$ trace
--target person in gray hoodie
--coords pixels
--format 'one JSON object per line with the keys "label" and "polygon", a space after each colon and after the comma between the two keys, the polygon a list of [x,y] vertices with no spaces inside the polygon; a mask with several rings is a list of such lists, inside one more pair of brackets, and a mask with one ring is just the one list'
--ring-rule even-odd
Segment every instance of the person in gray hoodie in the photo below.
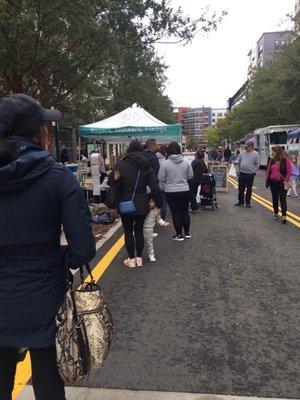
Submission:
{"label": "person in gray hoodie", "polygon": [[[166,160],[168,153],[168,146],[166,145],[162,145],[158,150],[158,151],[156,154],[157,157],[159,161],[160,167],[160,169],[162,165]],[[166,218],[167,214],[167,210],[168,206],[166,200],[164,189],[164,184],[160,182],[159,187],[160,185],[161,194],[163,202],[163,206],[161,210],[161,217],[164,221]]]}
{"label": "person in gray hoodie", "polygon": [[159,181],[164,187],[167,202],[171,211],[174,227],[176,232],[172,237],[173,240],[180,241],[191,238],[190,229],[189,202],[189,189],[188,180],[193,179],[193,170],[191,165],[184,158],[181,152],[181,148],[177,142],[171,142],[168,147],[168,157],[161,167],[158,176]]}

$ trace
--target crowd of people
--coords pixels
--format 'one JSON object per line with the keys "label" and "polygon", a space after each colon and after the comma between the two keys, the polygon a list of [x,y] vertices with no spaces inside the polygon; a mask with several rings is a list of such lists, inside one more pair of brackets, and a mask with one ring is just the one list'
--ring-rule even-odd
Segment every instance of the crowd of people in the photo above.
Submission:
{"label": "crowd of people", "polygon": [[[145,240],[147,245],[147,251],[150,262],[156,262],[153,243],[153,239],[157,234],[153,232],[156,221],[159,225],[167,228],[170,224],[165,221],[168,207],[170,209],[175,233],[171,236],[172,240],[180,242],[191,238],[189,212],[197,212],[198,206],[196,199],[197,192],[203,175],[207,170],[204,161],[204,152],[198,151],[192,164],[187,161],[182,154],[180,146],[176,141],[158,148],[155,139],[148,139],[144,147],[139,141],[135,140],[130,143],[125,156],[117,165],[109,179],[109,185],[114,188],[118,187],[117,193],[120,200],[119,209],[125,236],[125,246],[129,257],[124,261],[124,265],[131,268],[143,266],[142,256]],[[122,203],[134,202],[134,211],[131,207],[130,212],[122,211]]]}
{"label": "crowd of people", "polygon": [[[135,212],[125,213],[120,212],[125,235],[125,243],[128,254],[128,258],[123,263],[130,268],[139,267],[143,265],[142,255],[146,238],[148,258],[152,262],[156,261],[153,243],[153,238],[158,234],[153,232],[155,223],[165,227],[170,225],[165,221],[168,207],[173,221],[174,233],[171,238],[176,241],[182,241],[191,238],[190,221],[190,213],[199,213],[199,204],[197,200],[198,189],[208,171],[203,150],[198,150],[192,163],[188,162],[182,154],[180,145],[176,142],[158,148],[155,139],[149,139],[144,146],[137,140],[131,142],[127,150],[127,154],[118,164],[109,182],[110,186],[118,184],[120,201],[133,201],[135,205]],[[282,223],[286,225],[287,205],[286,198],[293,192],[297,197],[297,184],[299,177],[299,168],[296,157],[289,158],[280,146],[275,146],[272,150],[272,155],[266,172],[266,186],[270,188],[272,196],[274,213],[274,220],[278,220],[279,202],[281,206]],[[247,143],[242,151],[238,150],[233,154],[229,148],[216,150],[212,149],[208,155],[209,159],[233,164],[238,176],[238,201],[234,206],[251,208],[251,202],[254,179],[260,165],[259,155],[251,143]]]}
{"label": "crowd of people", "polygon": [[[91,226],[91,214],[81,188],[73,174],[53,157],[45,148],[48,142],[47,121],[60,121],[61,115],[58,111],[45,109],[31,97],[23,94],[16,94],[3,98],[0,103],[0,207],[1,211],[0,226],[0,244],[0,400],[11,400],[17,364],[20,358],[19,348],[28,348],[31,356],[33,387],[36,399],[50,400],[65,400],[64,383],[59,374],[56,362],[55,336],[56,332],[55,317],[65,295],[67,266],[74,269],[89,262],[95,256],[95,244]],[[198,188],[207,173],[203,151],[197,151],[194,161],[190,163],[185,159],[177,142],[158,148],[155,139],[149,139],[144,146],[137,140],[131,142],[123,159],[119,162],[109,178],[111,188],[117,188],[118,204],[125,235],[125,243],[128,256],[123,265],[131,268],[142,267],[145,238],[150,262],[156,261],[153,238],[155,222],[166,229],[171,225],[165,220],[168,207],[171,213],[174,229],[172,240],[182,242],[191,238],[190,212],[198,212],[197,195]],[[290,159],[280,146],[274,146],[267,171],[266,186],[271,189],[274,212],[274,220],[278,219],[280,202],[282,215],[282,224],[286,224],[287,206],[286,197],[292,193],[298,197],[296,188],[300,171],[295,156]],[[239,176],[239,200],[236,206],[246,205],[250,209],[253,182],[259,166],[259,157],[252,144],[247,144],[242,152],[233,156],[228,151],[225,159],[236,164]],[[60,247],[61,226],[63,226],[68,244],[67,250]],[[103,163],[101,158],[101,171],[104,175]]]}

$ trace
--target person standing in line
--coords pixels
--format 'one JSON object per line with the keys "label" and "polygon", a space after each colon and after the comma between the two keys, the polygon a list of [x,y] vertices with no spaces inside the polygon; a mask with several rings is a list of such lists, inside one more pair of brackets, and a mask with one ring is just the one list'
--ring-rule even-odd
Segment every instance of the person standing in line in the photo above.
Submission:
{"label": "person standing in line", "polygon": [[176,233],[172,236],[172,240],[181,241],[191,238],[190,229],[189,202],[189,188],[188,181],[193,178],[193,170],[191,164],[185,160],[181,152],[180,145],[176,142],[171,142],[168,147],[168,158],[163,164],[159,172],[158,178],[165,188],[166,199],[172,214],[173,223]]}
{"label": "person standing in line", "polygon": [[198,213],[199,211],[199,207],[197,201],[197,195],[199,186],[202,184],[203,178],[203,174],[208,173],[208,170],[206,165],[204,161],[205,155],[204,151],[198,150],[195,156],[195,158],[192,162],[192,166],[193,172],[194,175],[192,179],[188,181],[190,190],[190,200],[191,212],[194,213]]}
{"label": "person standing in line", "polygon": [[[253,188],[254,178],[259,167],[259,157],[258,152],[254,151],[252,142],[245,144],[245,149],[241,152],[239,162],[239,168],[238,191],[239,191],[238,198],[238,203],[235,204],[235,206],[243,206],[246,202],[246,207],[251,208],[252,186]],[[246,196],[245,193],[245,188],[246,190]]]}
{"label": "person standing in line", "polygon": [[156,155],[157,149],[158,147],[155,139],[153,138],[149,139],[148,139],[145,144],[145,153],[149,159],[151,164],[151,166],[157,177],[159,171],[160,165],[159,161]]}
{"label": "person standing in line", "polygon": [[217,153],[217,157],[216,161],[220,162],[220,163],[222,162],[224,157],[222,148],[219,148],[218,152]]}
{"label": "person standing in line", "polygon": [[170,224],[161,218],[161,214],[159,209],[156,206],[155,200],[154,199],[152,195],[150,193],[149,198],[149,213],[146,217],[143,228],[147,251],[150,262],[156,262],[153,241],[154,236],[153,235],[153,231],[155,223],[158,223],[161,227],[165,227],[165,228],[170,226]]}
{"label": "person standing in line", "polygon": [[144,247],[144,239],[143,228],[145,219],[149,212],[149,204],[147,191],[147,187],[149,186],[157,208],[161,210],[162,203],[158,180],[153,170],[149,159],[144,152],[142,144],[139,141],[135,140],[130,143],[125,156],[118,164],[113,174],[111,174],[108,183],[110,186],[116,184],[119,186],[119,195],[120,201],[124,202],[133,200],[135,207],[135,212],[127,214],[121,214],[121,218],[125,236],[125,245],[129,258],[124,261],[124,265],[129,268],[142,267],[143,264],[142,255]]}
{"label": "person standing in line", "polygon": [[274,146],[272,149],[272,157],[268,167],[267,173],[266,186],[267,188],[270,187],[272,195],[273,208],[274,212],[274,220],[278,220],[279,204],[279,200],[280,200],[282,216],[282,223],[285,224],[287,223],[286,217],[287,213],[287,191],[284,186],[284,182],[290,180],[292,173],[292,166],[290,161],[285,155],[283,149],[279,146]]}
{"label": "person standing in line", "polygon": [[[28,348],[31,359],[33,388],[36,400],[65,400],[64,383],[60,376],[57,368],[55,343],[56,327],[55,319],[57,311],[64,299],[66,287],[66,255],[69,267],[76,268],[89,262],[95,256],[95,244],[91,227],[91,215],[81,189],[73,174],[64,166],[57,162],[46,149],[49,135],[46,121],[59,121],[62,115],[56,110],[46,110],[34,99],[24,94],[15,94],[4,98],[0,101],[0,233],[0,400],[11,400],[14,383],[19,348]],[[68,245],[65,251],[60,246],[61,225],[63,226]]]}
{"label": "person standing in line", "polygon": [[291,194],[292,190],[296,199],[297,197],[298,199],[297,186],[300,175],[300,167],[297,162],[297,158],[296,156],[292,156],[290,159],[292,168],[292,173],[291,178],[292,188],[290,188],[288,192],[287,197],[292,197]]}
{"label": "person standing in line", "polygon": [[218,157],[218,153],[216,149],[214,148],[212,149],[211,150],[209,154],[209,160],[212,161],[216,161]]}
{"label": "person standing in line", "polygon": [[232,154],[232,153],[229,147],[227,147],[224,151],[224,160],[227,164],[228,163]]}
{"label": "person standing in line", "polygon": [[[160,187],[163,204],[163,206],[161,210],[161,217],[164,221],[166,218],[167,214],[167,210],[168,206],[166,200],[166,198],[164,190],[164,185],[161,181],[159,184]],[[159,161],[160,168],[166,160],[166,159],[168,152],[168,146],[166,145],[162,145],[158,150],[158,151],[156,154]]]}

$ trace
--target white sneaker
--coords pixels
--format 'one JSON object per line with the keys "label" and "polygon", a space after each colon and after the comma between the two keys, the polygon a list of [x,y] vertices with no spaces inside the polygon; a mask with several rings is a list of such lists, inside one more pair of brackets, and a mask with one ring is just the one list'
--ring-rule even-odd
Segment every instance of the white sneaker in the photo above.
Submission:
{"label": "white sneaker", "polygon": [[134,268],[138,265],[136,265],[136,261],[137,260],[133,259],[127,258],[129,259],[125,259],[123,263],[124,263],[125,266],[130,268]]}
{"label": "white sneaker", "polygon": [[152,237],[154,238],[158,237],[158,233],[153,233]]}
{"label": "white sneaker", "polygon": [[143,262],[142,258],[138,257],[135,258],[136,267],[142,267],[143,266]]}
{"label": "white sneaker", "polygon": [[156,262],[156,259],[154,255],[149,255],[149,258],[150,262]]}

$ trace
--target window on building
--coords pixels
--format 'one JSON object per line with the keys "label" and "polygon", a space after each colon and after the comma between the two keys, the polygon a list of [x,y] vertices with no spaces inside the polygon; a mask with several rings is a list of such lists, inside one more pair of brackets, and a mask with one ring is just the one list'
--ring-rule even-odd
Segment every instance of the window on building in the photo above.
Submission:
{"label": "window on building", "polygon": [[278,40],[276,40],[275,43],[275,51],[277,54],[280,50],[280,44]]}
{"label": "window on building", "polygon": [[212,119],[212,123],[215,123],[216,120],[214,119]]}
{"label": "window on building", "polygon": [[213,118],[216,114],[214,113],[212,113]]}
{"label": "window on building", "polygon": [[222,113],[220,112],[216,115],[219,117],[223,116],[222,115]]}

